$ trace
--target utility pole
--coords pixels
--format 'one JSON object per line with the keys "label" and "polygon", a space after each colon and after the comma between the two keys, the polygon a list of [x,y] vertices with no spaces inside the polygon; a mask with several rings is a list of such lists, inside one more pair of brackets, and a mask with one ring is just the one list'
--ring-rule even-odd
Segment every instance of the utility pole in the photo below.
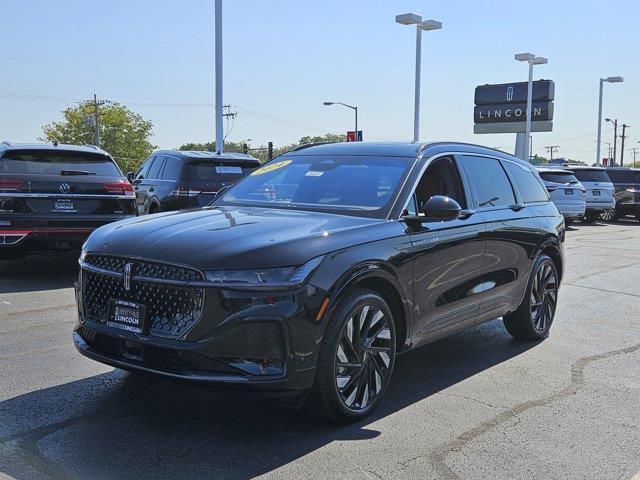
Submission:
{"label": "utility pole", "polygon": [[106,101],[98,101],[95,92],[94,94],[93,102],[94,110],[94,119],[93,123],[94,127],[94,142],[95,146],[100,147],[100,137],[99,110],[99,106],[103,105]]}
{"label": "utility pole", "polygon": [[625,135],[626,128],[630,128],[630,125],[624,124],[623,122],[622,127],[622,134],[620,135],[621,141],[621,154],[620,167],[624,166],[624,148],[625,138],[629,135]]}
{"label": "utility pole", "polygon": [[550,160],[553,160],[553,154],[558,151],[560,147],[557,145],[546,146],[545,149],[550,155]]}
{"label": "utility pole", "polygon": [[613,124],[614,132],[613,154],[613,159],[611,165],[611,166],[615,166],[616,162],[617,154],[617,131],[618,121],[619,120],[615,119],[606,118],[605,120],[606,122],[610,122]]}
{"label": "utility pole", "polygon": [[639,149],[638,147],[635,147],[631,149],[633,154],[633,167],[635,167],[637,154]]}

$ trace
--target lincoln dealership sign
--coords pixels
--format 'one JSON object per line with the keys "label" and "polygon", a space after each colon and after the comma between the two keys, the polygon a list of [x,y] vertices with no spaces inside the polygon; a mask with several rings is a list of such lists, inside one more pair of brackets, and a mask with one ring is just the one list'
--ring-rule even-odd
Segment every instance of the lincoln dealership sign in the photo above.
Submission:
{"label": "lincoln dealership sign", "polygon": [[[516,133],[525,131],[527,103],[527,82],[517,82],[519,83],[485,85],[476,87],[475,94],[474,121],[474,133]],[[553,118],[554,82],[549,80],[533,81],[532,96],[532,131],[551,131]]]}

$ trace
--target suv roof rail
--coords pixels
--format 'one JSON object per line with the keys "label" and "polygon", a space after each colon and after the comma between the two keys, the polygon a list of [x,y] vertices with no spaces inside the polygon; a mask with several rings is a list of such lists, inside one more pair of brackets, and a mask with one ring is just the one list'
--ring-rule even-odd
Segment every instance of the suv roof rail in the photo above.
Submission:
{"label": "suv roof rail", "polygon": [[8,141],[9,140],[5,140],[1,142],[3,144],[8,146],[12,146],[13,145],[12,142]]}
{"label": "suv roof rail", "polygon": [[337,143],[338,142],[314,142],[310,143],[304,144],[298,146],[291,150],[289,151],[297,151],[316,146],[328,144]]}

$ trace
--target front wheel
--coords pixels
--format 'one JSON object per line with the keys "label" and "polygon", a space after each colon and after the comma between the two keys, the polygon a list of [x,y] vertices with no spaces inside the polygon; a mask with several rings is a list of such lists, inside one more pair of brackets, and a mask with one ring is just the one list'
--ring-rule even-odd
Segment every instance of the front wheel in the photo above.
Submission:
{"label": "front wheel", "polygon": [[378,293],[371,290],[358,288],[349,293],[339,303],[331,315],[319,353],[315,381],[307,401],[307,408],[316,414],[334,421],[345,422],[356,421],[368,415],[379,403],[392,375],[396,351],[395,327],[392,313],[387,303]]}
{"label": "front wheel", "polygon": [[531,272],[524,299],[516,311],[504,316],[503,321],[508,332],[515,338],[525,340],[539,340],[547,337],[554,318],[557,302],[559,283],[559,279],[555,265],[551,258],[542,254],[535,262]]}

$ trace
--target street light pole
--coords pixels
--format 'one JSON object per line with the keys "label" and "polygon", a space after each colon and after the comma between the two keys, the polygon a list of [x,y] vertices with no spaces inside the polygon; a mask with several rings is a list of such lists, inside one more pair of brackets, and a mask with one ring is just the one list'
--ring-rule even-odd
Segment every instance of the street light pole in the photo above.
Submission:
{"label": "street light pole", "polygon": [[[601,135],[602,115],[603,93],[603,86],[604,82],[615,83],[619,83],[623,81],[622,77],[617,76],[613,77],[600,78],[599,83],[599,96],[598,117],[597,134],[596,161],[596,165],[600,166],[601,162],[600,154],[601,150]],[[615,147],[614,149],[614,158],[615,156]],[[614,162],[615,164],[615,157]]]}
{"label": "street light pole", "polygon": [[435,20],[429,20],[423,21],[421,16],[413,13],[396,15],[396,22],[405,25],[416,25],[416,49],[415,72],[414,99],[414,121],[413,142],[419,142],[420,120],[420,104],[421,82],[421,34],[422,30],[428,31],[442,29],[442,23]]}
{"label": "street light pole", "polygon": [[358,107],[347,104],[340,102],[334,102],[326,101],[322,104],[326,106],[337,105],[341,105],[350,109],[354,110],[355,116],[355,140],[353,141],[358,141]]}
{"label": "street light pole", "polygon": [[224,153],[223,115],[223,91],[222,60],[222,0],[215,0],[215,146],[218,153]]}
{"label": "street light pole", "polygon": [[523,148],[520,154],[523,160],[530,161],[527,157],[529,155],[531,138],[532,106],[533,70],[534,65],[549,63],[547,59],[543,57],[537,57],[531,53],[521,53],[515,55],[515,59],[519,61],[527,61],[529,65],[529,69],[527,89],[527,103],[526,110],[525,135]]}

